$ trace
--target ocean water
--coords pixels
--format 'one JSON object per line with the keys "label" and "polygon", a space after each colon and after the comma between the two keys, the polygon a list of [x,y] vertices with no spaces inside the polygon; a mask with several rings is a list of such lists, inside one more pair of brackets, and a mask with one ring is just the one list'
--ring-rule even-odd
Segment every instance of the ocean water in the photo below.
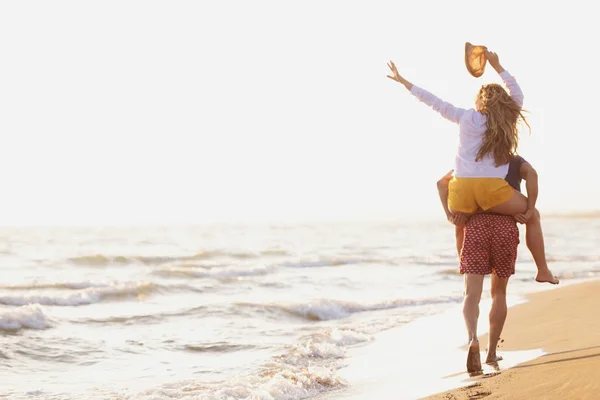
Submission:
{"label": "ocean water", "polygon": [[[17,399],[300,399],[335,391],[350,385],[341,372],[353,362],[350,352],[361,347],[364,361],[382,333],[393,336],[393,331],[457,306],[462,301],[462,278],[458,273],[452,226],[445,222],[417,222],[281,225],[218,225],[187,227],[5,228],[0,228],[0,398]],[[545,219],[544,226],[548,256],[552,268],[564,281],[600,278],[600,219]],[[537,290],[544,285],[534,283],[535,267],[524,244],[523,227],[516,275],[511,280],[509,293],[518,295]],[[419,345],[406,340],[392,345],[412,347]]]}

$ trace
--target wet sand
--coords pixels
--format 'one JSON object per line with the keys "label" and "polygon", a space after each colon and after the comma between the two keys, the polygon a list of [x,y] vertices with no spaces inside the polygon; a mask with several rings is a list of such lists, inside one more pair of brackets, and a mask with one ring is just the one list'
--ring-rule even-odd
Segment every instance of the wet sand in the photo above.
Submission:
{"label": "wet sand", "polygon": [[[510,308],[502,336],[503,342],[499,345],[498,354],[502,355],[503,351],[541,349],[547,354],[505,370],[501,360],[498,372],[490,371],[481,377],[469,379],[468,386],[426,397],[431,400],[496,399],[575,399],[579,400],[592,399],[600,399],[600,281],[592,281],[558,288],[529,295],[529,302]],[[487,334],[479,337],[483,348],[487,342]],[[488,317],[482,312],[480,319]],[[481,352],[484,360],[485,353]]]}

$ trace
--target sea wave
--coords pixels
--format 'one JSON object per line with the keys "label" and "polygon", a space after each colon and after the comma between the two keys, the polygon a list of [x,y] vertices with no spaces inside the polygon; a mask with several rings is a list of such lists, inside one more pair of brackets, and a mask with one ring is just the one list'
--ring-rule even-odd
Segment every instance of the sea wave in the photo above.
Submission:
{"label": "sea wave", "polygon": [[97,303],[104,300],[112,300],[120,298],[133,296],[140,297],[159,291],[167,289],[166,287],[150,282],[144,282],[140,283],[125,283],[102,286],[92,286],[74,290],[58,292],[51,292],[45,295],[22,293],[7,295],[0,295],[0,304],[18,306],[33,304],[60,306],[76,306]]}
{"label": "sea wave", "polygon": [[454,268],[451,268],[438,271],[437,270],[437,274],[448,276],[462,276],[458,267]]}
{"label": "sea wave", "polygon": [[0,331],[16,331],[22,329],[45,329],[50,327],[51,325],[50,319],[44,314],[42,308],[38,305],[27,305],[14,309],[4,310],[0,310]]}
{"label": "sea wave", "polygon": [[314,260],[301,260],[281,263],[277,265],[280,267],[293,268],[310,268],[321,267],[338,266],[362,264],[394,264],[393,260],[380,258],[357,258],[347,257],[349,258],[341,257],[325,257]]}
{"label": "sea wave", "polygon": [[69,322],[81,324],[110,324],[123,325],[144,324],[148,324],[159,323],[163,321],[163,315],[159,314],[155,315],[149,314],[144,314],[140,315],[112,316],[104,318],[84,318],[74,319]]}
{"label": "sea wave", "polygon": [[213,352],[220,353],[236,351],[248,349],[252,348],[253,346],[248,345],[234,344],[226,342],[217,342],[213,343],[189,344],[184,346],[184,350],[195,352]]}
{"label": "sea wave", "polygon": [[547,257],[547,262],[595,262],[600,261],[600,255],[580,255],[558,256],[553,256],[551,255]]}
{"label": "sea wave", "polygon": [[97,287],[106,287],[110,284],[87,281],[75,282],[35,282],[10,285],[0,285],[0,290],[14,291],[21,290],[32,290],[55,289],[65,289],[76,290],[92,288]]}
{"label": "sea wave", "polygon": [[433,297],[435,298],[413,299],[398,299],[371,304],[362,304],[353,302],[329,299],[321,299],[305,303],[287,304],[265,304],[243,303],[233,303],[237,306],[264,309],[272,311],[280,311],[309,320],[318,321],[322,321],[346,318],[351,315],[357,313],[398,308],[412,306],[420,306],[460,302],[464,298],[460,297]]}
{"label": "sea wave", "polygon": [[253,264],[229,266],[201,266],[187,265],[174,267],[165,266],[152,272],[153,275],[164,277],[183,278],[201,278],[224,279],[243,277],[267,275],[273,272],[279,268],[311,268],[369,263],[389,263],[389,261],[372,259],[350,258],[324,258],[316,260],[304,260],[287,262],[268,265],[263,264],[259,265]]}
{"label": "sea wave", "polygon": [[352,265],[369,264],[375,264],[391,266],[400,266],[409,264],[413,265],[428,266],[457,266],[456,256],[437,255],[419,256],[411,256],[405,257],[368,257],[336,256],[324,257],[313,259],[298,260],[281,263],[277,266],[291,268],[308,268]]}
{"label": "sea wave", "polygon": [[140,323],[158,323],[164,321],[165,318],[172,317],[189,316],[201,314],[209,315],[211,312],[220,313],[220,309],[214,309],[204,306],[197,306],[199,307],[188,308],[175,311],[152,314],[125,315],[123,316],[111,316],[104,318],[79,318],[70,320],[70,322],[82,324],[124,324],[124,325]]}
{"label": "sea wave", "polygon": [[276,268],[272,266],[248,266],[246,267],[224,267],[202,268],[179,268],[175,267],[158,269],[152,272],[152,274],[160,277],[185,278],[201,278],[222,279],[226,279],[242,277],[259,276],[266,275],[272,272]]}
{"label": "sea wave", "polygon": [[583,271],[563,271],[555,274],[560,279],[584,279],[595,278],[600,276],[600,265],[596,268]]}
{"label": "sea wave", "polygon": [[458,261],[456,255],[439,255],[435,255],[419,256],[412,255],[404,258],[399,261],[403,264],[408,264],[424,266],[432,266],[439,267],[446,266],[458,268]]}
{"label": "sea wave", "polygon": [[[104,267],[114,265],[148,265],[152,266],[171,265],[177,265],[183,267],[208,267],[223,266],[224,264],[215,264],[215,262],[229,260],[238,261],[249,261],[261,259],[265,261],[270,258],[293,257],[291,253],[281,250],[267,250],[255,253],[243,252],[211,251],[185,256],[127,256],[119,255],[115,256],[105,255],[89,255],[70,258],[66,261],[72,264],[81,266]],[[272,266],[276,267],[297,268],[305,268],[362,264],[395,264],[395,260],[382,258],[344,257],[331,256],[312,259],[301,259],[281,262]]]}
{"label": "sea wave", "polygon": [[201,398],[206,400],[227,399],[235,400],[248,399],[283,400],[294,400],[307,398],[328,390],[340,388],[347,384],[336,372],[345,365],[343,360],[349,347],[372,340],[371,336],[352,329],[331,329],[321,333],[307,336],[302,338],[285,352],[266,361],[257,373],[223,382],[210,382],[188,381],[175,382],[142,392],[131,398],[138,400],[154,399],[158,400],[180,398],[184,395],[190,398]]}
{"label": "sea wave", "polygon": [[289,255],[289,253],[283,250],[267,250],[256,252],[214,250],[201,252],[191,255],[177,255],[173,256],[169,255],[148,256],[124,255],[108,255],[98,254],[79,256],[66,259],[69,263],[82,266],[95,266],[100,267],[104,266],[133,264],[156,265],[183,262],[222,259],[247,260],[268,257],[276,257]]}

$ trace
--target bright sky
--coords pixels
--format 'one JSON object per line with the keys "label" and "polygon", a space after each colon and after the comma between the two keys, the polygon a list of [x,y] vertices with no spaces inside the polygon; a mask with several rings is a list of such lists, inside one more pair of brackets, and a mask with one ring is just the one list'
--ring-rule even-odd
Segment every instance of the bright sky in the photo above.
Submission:
{"label": "bright sky", "polygon": [[90,224],[270,220],[395,218],[442,215],[434,182],[452,167],[458,129],[419,102],[400,85],[386,78],[388,60],[393,59],[403,76],[460,107],[471,107],[480,84],[499,80],[491,67],[480,80],[468,75],[463,62],[464,41],[483,44],[499,54],[501,63],[517,78],[525,94],[525,106],[531,113],[532,136],[522,138],[521,154],[539,170],[541,187],[538,205],[542,212],[597,209],[600,199],[598,156],[598,66],[597,39],[600,35],[592,2],[456,1],[301,1],[4,1],[0,3],[0,116],[2,189],[0,224]]}

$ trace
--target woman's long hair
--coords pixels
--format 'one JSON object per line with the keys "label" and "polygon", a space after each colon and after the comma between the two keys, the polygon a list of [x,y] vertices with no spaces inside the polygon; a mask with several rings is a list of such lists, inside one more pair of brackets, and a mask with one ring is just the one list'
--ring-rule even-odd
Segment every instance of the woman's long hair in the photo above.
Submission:
{"label": "woman's long hair", "polygon": [[518,134],[518,126],[520,122],[524,123],[531,130],[521,108],[512,98],[503,87],[497,84],[490,84],[482,86],[478,95],[480,102],[480,112],[487,116],[487,129],[484,135],[483,143],[476,157],[476,161],[480,160],[485,156],[491,153],[495,161],[496,166],[508,164],[516,154],[519,139]]}

